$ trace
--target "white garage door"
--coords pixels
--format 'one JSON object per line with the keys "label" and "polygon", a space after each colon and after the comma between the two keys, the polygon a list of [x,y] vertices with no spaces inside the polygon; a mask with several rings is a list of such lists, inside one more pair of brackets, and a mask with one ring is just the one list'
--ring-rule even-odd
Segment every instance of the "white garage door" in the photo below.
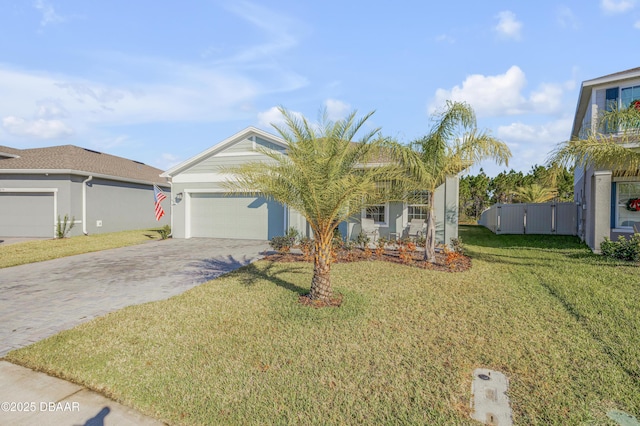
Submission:
{"label": "white garage door", "polygon": [[284,207],[280,204],[262,197],[230,196],[217,193],[192,193],[190,201],[190,220],[192,237],[205,237],[247,239],[268,240],[275,236],[284,235]]}
{"label": "white garage door", "polygon": [[52,192],[24,192],[18,193],[4,192],[0,192],[0,236],[9,237],[39,237],[52,238],[54,234],[54,196]]}

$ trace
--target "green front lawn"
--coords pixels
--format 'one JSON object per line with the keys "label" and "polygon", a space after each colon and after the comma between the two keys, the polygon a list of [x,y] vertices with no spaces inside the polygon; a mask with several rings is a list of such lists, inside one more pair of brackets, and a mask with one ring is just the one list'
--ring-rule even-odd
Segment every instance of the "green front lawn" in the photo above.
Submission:
{"label": "green front lawn", "polygon": [[312,264],[258,262],[165,301],[125,308],[8,355],[6,359],[80,383],[171,424],[478,424],[468,419],[472,370],[482,366],[504,372],[510,380],[510,396],[515,424],[612,424],[605,412],[616,408],[640,417],[640,268],[593,255],[573,237],[496,236],[481,227],[461,227],[461,235],[474,262],[471,270],[460,273],[437,272],[377,261],[333,265],[334,285],[345,297],[341,308],[312,309],[297,304],[297,295],[307,292],[312,272]]}
{"label": "green front lawn", "polygon": [[39,240],[0,246],[0,268],[20,265],[102,250],[134,245],[161,238],[156,230],[137,230],[100,234],[96,234],[60,239]]}

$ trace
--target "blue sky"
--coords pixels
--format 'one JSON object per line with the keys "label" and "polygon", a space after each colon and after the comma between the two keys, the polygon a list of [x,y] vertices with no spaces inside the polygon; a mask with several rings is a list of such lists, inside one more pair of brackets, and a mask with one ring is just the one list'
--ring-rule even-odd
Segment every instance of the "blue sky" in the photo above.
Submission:
{"label": "blue sky", "polygon": [[[509,167],[526,172],[535,164],[542,164],[551,148],[569,137],[581,81],[640,66],[637,60],[640,31],[640,5],[636,0],[544,1],[440,1],[351,2],[330,0],[319,2],[289,1],[206,1],[160,2],[156,1],[0,0],[0,144],[20,148],[72,144],[129,158],[166,169],[193,156],[250,125],[274,132],[269,123],[278,122],[277,105],[314,119],[323,106],[336,119],[355,109],[361,114],[376,110],[368,124],[405,143],[425,135],[431,126],[430,115],[448,99],[468,101],[475,109],[479,126],[506,142],[514,153]],[[503,169],[486,163],[484,167],[492,176]]]}

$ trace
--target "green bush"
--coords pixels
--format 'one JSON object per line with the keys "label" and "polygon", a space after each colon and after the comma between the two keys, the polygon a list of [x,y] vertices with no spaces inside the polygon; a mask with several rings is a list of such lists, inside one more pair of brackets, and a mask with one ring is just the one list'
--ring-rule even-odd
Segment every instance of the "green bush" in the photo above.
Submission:
{"label": "green bush", "polygon": [[601,244],[601,253],[605,256],[617,259],[636,262],[640,261],[640,234],[636,233],[629,240],[623,236],[618,237],[617,241],[612,241],[607,237]]}
{"label": "green bush", "polygon": [[358,235],[355,241],[360,247],[364,249],[369,243],[370,242],[370,238],[363,232],[361,231]]}
{"label": "green bush", "polygon": [[294,246],[299,238],[299,232],[295,227],[290,227],[284,236],[277,236],[272,238],[269,243],[271,247],[279,252],[284,253],[289,252],[290,248]]}
{"label": "green bush", "polygon": [[165,226],[155,231],[159,233],[161,239],[164,240],[168,238],[171,233],[171,229],[170,225],[165,225]]}
{"label": "green bush", "polygon": [[63,220],[61,220],[60,215],[58,215],[56,227],[56,237],[60,239],[66,238],[68,234],[75,225],[75,217],[70,218],[66,213]]}

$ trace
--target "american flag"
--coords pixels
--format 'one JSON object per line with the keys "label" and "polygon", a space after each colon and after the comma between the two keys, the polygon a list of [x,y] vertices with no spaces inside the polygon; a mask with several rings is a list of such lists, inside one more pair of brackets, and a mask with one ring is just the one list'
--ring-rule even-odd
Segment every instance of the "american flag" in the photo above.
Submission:
{"label": "american flag", "polygon": [[158,186],[154,184],[154,190],[155,212],[155,217],[158,222],[162,217],[163,217],[165,213],[161,205],[161,200],[162,202],[165,198],[166,200],[166,196],[163,192]]}

